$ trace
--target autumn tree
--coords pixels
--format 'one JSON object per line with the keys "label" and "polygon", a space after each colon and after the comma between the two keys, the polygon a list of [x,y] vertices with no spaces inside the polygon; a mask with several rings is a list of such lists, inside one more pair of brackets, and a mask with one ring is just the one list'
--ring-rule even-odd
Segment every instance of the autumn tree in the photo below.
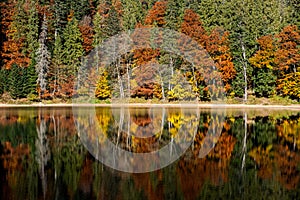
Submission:
{"label": "autumn tree", "polygon": [[166,9],[167,1],[157,1],[151,9],[149,10],[147,15],[145,19],[145,24],[148,25],[154,25],[158,27],[162,27],[166,24],[165,19],[165,13]]}
{"label": "autumn tree", "polygon": [[27,18],[22,2],[17,2],[14,6],[13,11],[12,20],[11,24],[9,21],[7,24],[8,25],[6,33],[6,39],[7,39],[3,44],[3,51],[2,55],[5,68],[10,69],[13,64],[17,64],[19,66],[27,66],[30,61],[30,60],[25,54],[23,50],[24,50],[25,42],[26,39],[25,28],[24,24],[28,24],[26,20]]}
{"label": "autumn tree", "polygon": [[300,41],[300,32],[296,25],[286,26],[276,37],[278,38],[278,48],[275,54],[275,62],[277,66],[276,69],[278,76],[278,90],[279,94],[290,96],[290,97],[298,99],[300,98],[299,78],[300,76],[299,65],[300,67],[300,53],[299,55],[300,47],[299,49]]}
{"label": "autumn tree", "polygon": [[111,97],[111,90],[108,79],[108,74],[105,70],[99,77],[98,84],[97,82],[95,93],[95,97],[99,99],[106,99]]}
{"label": "autumn tree", "polygon": [[[181,27],[180,31],[184,34],[190,37],[193,41],[197,42],[199,46],[196,49],[201,49],[202,53],[206,53],[205,49],[206,45],[206,43],[208,40],[208,36],[206,32],[200,19],[199,15],[192,10],[190,9],[186,9],[184,14],[183,23],[182,22]],[[209,78],[210,73],[204,70],[210,69],[210,65],[208,68],[203,65],[210,64],[205,61],[206,60],[201,60],[202,64],[202,66],[191,66],[191,64],[195,64],[191,62],[189,67],[187,67],[191,75],[189,76],[194,88],[193,90],[197,93],[198,98],[203,99],[201,100],[206,100],[209,98],[209,94],[207,93],[208,89],[205,80],[208,80]],[[187,43],[189,41],[179,41],[181,46],[188,49],[191,44]],[[191,49],[195,49],[196,48],[194,47],[190,47]],[[200,58],[203,59],[205,58]]]}
{"label": "autumn tree", "polygon": [[93,31],[91,17],[87,16],[84,16],[82,20],[79,23],[79,28],[83,39],[82,46],[85,51],[86,55],[87,54],[93,49],[92,45],[93,41]]}
{"label": "autumn tree", "polygon": [[254,55],[254,56],[249,59],[250,63],[254,66],[255,71],[254,72],[255,77],[254,78],[254,82],[255,86],[254,89],[256,96],[262,97],[268,97],[275,94],[275,89],[276,77],[274,73],[275,65],[275,43],[274,39],[272,35],[268,35],[262,37],[258,39],[258,42],[260,46],[260,48]]}
{"label": "autumn tree", "polygon": [[208,39],[206,45],[206,49],[214,61],[217,68],[220,73],[221,73],[222,79],[225,89],[226,92],[230,92],[231,86],[232,81],[236,74],[236,70],[235,70],[233,62],[233,58],[230,51],[229,34],[230,33],[220,28],[215,28],[208,37]]}

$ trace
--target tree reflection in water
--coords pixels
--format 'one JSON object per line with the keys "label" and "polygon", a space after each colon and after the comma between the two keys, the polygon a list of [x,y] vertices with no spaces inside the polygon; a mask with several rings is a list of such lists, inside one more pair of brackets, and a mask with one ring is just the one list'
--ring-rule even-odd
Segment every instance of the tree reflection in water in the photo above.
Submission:
{"label": "tree reflection in water", "polygon": [[[143,109],[137,108],[121,109],[108,107],[96,109],[96,118],[101,135],[88,135],[91,141],[99,141],[95,144],[100,145],[107,140],[127,151],[140,153],[154,151],[171,144],[168,148],[170,153],[176,153],[181,147],[178,138],[179,130],[184,130],[186,140],[191,141],[190,145],[181,157],[170,165],[159,170],[146,173],[134,174],[121,172],[105,166],[95,159],[84,147],[81,140],[82,135],[76,131],[79,122],[74,123],[74,116],[71,108],[51,108],[38,109],[32,108],[2,109],[0,119],[0,163],[1,199],[132,199],[217,199],[221,198],[242,199],[255,199],[267,197],[273,199],[296,199],[299,195],[300,170],[299,166],[300,160],[299,147],[300,113],[291,111],[273,114],[266,110],[259,113],[252,111],[227,111],[225,122],[219,122],[218,115],[210,110],[186,111],[168,108],[158,109]],[[222,129],[220,137],[211,136],[208,132],[210,126]],[[201,152],[210,152],[205,156],[201,156]],[[198,128],[193,132],[194,122]],[[205,139],[211,142],[204,143]],[[94,149],[100,148],[96,145]]]}

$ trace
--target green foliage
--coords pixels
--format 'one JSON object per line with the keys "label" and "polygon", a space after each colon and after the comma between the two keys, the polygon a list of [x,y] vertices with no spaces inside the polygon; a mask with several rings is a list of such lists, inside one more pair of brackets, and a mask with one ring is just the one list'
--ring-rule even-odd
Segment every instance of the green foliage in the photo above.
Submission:
{"label": "green foliage", "polygon": [[141,23],[143,20],[145,15],[144,10],[143,10],[141,1],[131,0],[122,0],[123,11],[122,16],[122,24],[124,31],[134,29],[137,23]]}
{"label": "green foliage", "polygon": [[7,92],[8,82],[7,78],[8,76],[8,70],[2,68],[1,70],[0,68],[0,95],[2,95],[6,90]]}
{"label": "green foliage", "polygon": [[172,29],[177,31],[180,27],[183,20],[184,13],[185,7],[185,2],[181,0],[169,0],[167,4],[166,12],[165,16],[166,26],[167,28]]}
{"label": "green foliage", "polygon": [[257,97],[269,97],[275,94],[276,82],[276,77],[271,69],[265,68],[261,68],[263,69],[258,69],[256,70],[256,74],[254,78],[254,91]]}
{"label": "green foliage", "polygon": [[93,22],[94,28],[93,45],[95,47],[97,47],[97,45],[102,44],[100,43],[104,40],[104,36],[102,30],[102,23],[103,19],[100,13],[98,11],[94,16]]}
{"label": "green foliage", "polygon": [[28,54],[30,55],[31,59],[34,59],[36,49],[38,48],[38,33],[39,25],[38,12],[34,4],[34,1],[32,1],[31,6],[30,4],[31,8],[29,11],[28,22],[26,28],[27,29],[26,34],[26,43]]}
{"label": "green foliage", "polygon": [[26,93],[26,94],[30,94],[34,95],[37,94],[37,84],[36,79],[37,81],[37,76],[35,68],[35,62],[34,62],[26,68],[26,81],[24,85],[24,86]]}
{"label": "green foliage", "polygon": [[63,29],[66,27],[67,23],[67,15],[69,14],[69,10],[68,1],[62,0],[56,0],[54,5],[53,6],[54,18],[55,18],[54,22],[55,34],[61,34],[63,33]]}
{"label": "green foliage", "polygon": [[64,28],[63,37],[64,42],[63,45],[63,62],[68,68],[68,74],[71,75],[75,75],[81,63],[81,57],[83,56],[84,52],[82,45],[83,40],[81,36],[81,33],[78,27],[78,22],[76,18],[72,17],[68,23],[65,29]]}
{"label": "green foliage", "polygon": [[10,68],[9,81],[10,85],[9,90],[9,94],[10,92],[11,97],[15,99],[24,97],[25,93],[23,92],[24,90],[23,84],[26,80],[23,75],[23,74],[25,70],[20,67],[16,65],[13,65],[11,69]]}
{"label": "green foliage", "polygon": [[82,0],[78,1],[70,0],[72,1],[68,1],[70,2],[70,7],[69,5],[70,10],[73,10],[74,11],[74,15],[76,19],[80,21],[84,16],[89,15],[90,11],[90,7],[89,0]]}
{"label": "green foliage", "polygon": [[237,71],[241,73],[237,73],[237,75],[234,80],[232,84],[232,90],[235,96],[239,97],[243,97],[244,95],[244,89],[245,85],[243,73],[242,75],[241,71],[242,73],[242,69],[240,69]]}
{"label": "green foliage", "polygon": [[109,37],[113,36],[117,34],[122,30],[121,28],[120,21],[118,17],[118,14],[114,6],[111,6],[109,12],[108,11],[108,16],[104,18],[104,23],[102,29],[103,35],[105,39]]}

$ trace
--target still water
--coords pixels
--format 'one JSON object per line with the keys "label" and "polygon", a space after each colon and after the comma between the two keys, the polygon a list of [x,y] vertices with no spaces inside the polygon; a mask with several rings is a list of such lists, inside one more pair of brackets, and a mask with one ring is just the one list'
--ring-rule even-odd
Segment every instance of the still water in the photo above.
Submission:
{"label": "still water", "polygon": [[0,199],[144,199],[156,200],[165,199],[297,199],[300,195],[300,111],[263,109],[227,110],[163,108],[118,108],[105,107],[93,109],[83,108],[0,108]]}

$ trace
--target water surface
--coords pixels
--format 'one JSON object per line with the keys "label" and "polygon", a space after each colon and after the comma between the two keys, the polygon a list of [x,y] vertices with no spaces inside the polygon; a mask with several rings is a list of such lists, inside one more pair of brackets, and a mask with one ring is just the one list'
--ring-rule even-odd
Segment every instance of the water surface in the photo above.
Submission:
{"label": "water surface", "polygon": [[[75,111],[69,108],[1,108],[0,113],[0,199],[131,199],[207,199],[296,199],[300,194],[300,154],[299,150],[300,140],[300,112],[289,110],[270,110],[262,109],[228,110],[161,108],[152,109],[148,108],[97,108],[94,113],[87,108]],[[125,160],[109,167],[99,161],[101,157],[98,150],[107,140],[117,147],[131,153],[146,153],[158,151],[165,147],[169,154],[156,156],[156,160],[150,162],[146,159],[136,162],[127,157],[119,157],[111,149],[111,154],[107,155],[112,160],[121,158]],[[161,169],[143,173],[128,173],[115,169],[126,165],[135,170],[141,170],[177,154],[179,158],[170,164]],[[186,149],[182,146],[182,142],[189,142]],[[98,128],[92,127],[95,122]]]}

